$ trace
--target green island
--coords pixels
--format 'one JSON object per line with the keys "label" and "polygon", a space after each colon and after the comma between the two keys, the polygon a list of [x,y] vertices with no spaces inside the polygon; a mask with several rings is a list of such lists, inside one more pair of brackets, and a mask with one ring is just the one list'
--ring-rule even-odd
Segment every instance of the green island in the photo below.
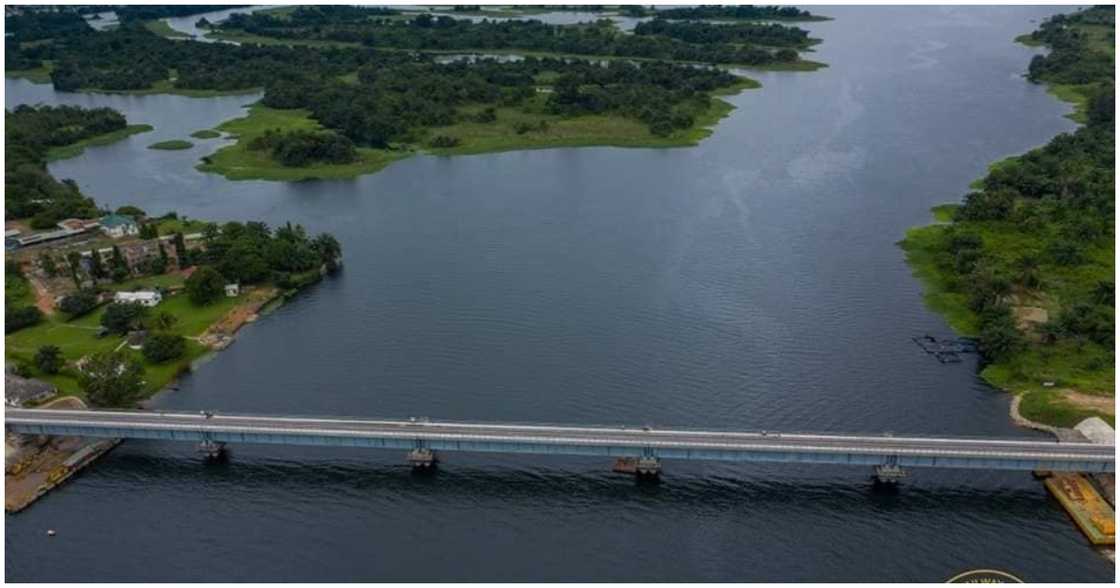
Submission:
{"label": "green island", "polygon": [[206,139],[217,138],[221,136],[221,132],[214,130],[208,129],[196,131],[190,134],[191,138]]}
{"label": "green island", "polygon": [[193,147],[193,143],[185,140],[166,140],[149,145],[147,149],[164,150],[184,150]]}
{"label": "green island", "polygon": [[[150,23],[167,14],[143,9],[110,31],[83,30],[61,13],[35,21],[37,12],[29,13],[26,29],[36,31],[31,42],[9,43],[8,66],[16,71],[47,70],[52,84],[58,90],[139,94],[172,93],[196,96],[265,92],[245,116],[217,127],[238,140],[201,159],[198,169],[236,179],[298,180],[348,178],[378,171],[394,161],[422,152],[446,155],[571,146],[672,147],[696,145],[734,106],[721,98],[760,85],[719,67],[745,63],[761,69],[811,70],[823,64],[800,59],[799,53],[817,42],[803,30],[779,24],[746,22],[722,25],[654,19],[625,34],[608,21],[577,25],[549,25],[536,21],[471,21],[387,8],[300,5],[236,15],[217,26],[200,19],[199,26],[219,32],[250,35],[271,41],[266,44],[231,45],[170,40]],[[484,50],[488,56],[443,56],[468,49]],[[157,143],[153,148],[188,148],[187,141]],[[518,53],[514,58],[490,57],[490,53]],[[71,31],[64,37],[51,37],[51,30]]]}
{"label": "green island", "polygon": [[1068,427],[1092,415],[1115,423],[1114,290],[1114,57],[1111,40],[1104,44],[1100,30],[1114,28],[1113,8],[1096,7],[1049,19],[1022,41],[1049,46],[1050,53],[1033,57],[1027,77],[1034,83],[1046,83],[1054,94],[1075,104],[1075,119],[1084,124],[1074,132],[1061,134],[1044,146],[993,164],[986,177],[974,182],[963,203],[935,207],[935,225],[911,229],[900,244],[915,274],[923,283],[927,305],[944,316],[956,333],[977,338],[984,361],[981,376],[993,385],[1018,395],[1019,414],[1036,423]]}

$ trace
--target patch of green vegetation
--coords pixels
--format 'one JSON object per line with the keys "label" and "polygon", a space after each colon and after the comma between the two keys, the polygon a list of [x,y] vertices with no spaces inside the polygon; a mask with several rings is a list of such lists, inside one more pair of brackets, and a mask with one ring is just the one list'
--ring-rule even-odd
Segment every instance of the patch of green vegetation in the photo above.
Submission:
{"label": "patch of green vegetation", "polygon": [[51,73],[53,70],[53,64],[48,61],[44,61],[42,66],[34,69],[16,70],[5,70],[5,77],[26,79],[37,84],[47,84],[51,83]]}
{"label": "patch of green vegetation", "polygon": [[1088,121],[1088,110],[1090,99],[1096,88],[1096,84],[1082,84],[1078,85],[1070,84],[1047,84],[1047,91],[1062,101],[1071,103],[1074,107],[1074,111],[1066,116],[1075,121],[1083,124]]}
{"label": "patch of green vegetation", "polygon": [[144,26],[150,31],[158,35],[171,39],[193,39],[191,35],[173,29],[167,21],[163,19],[144,21]]}
{"label": "patch of green vegetation", "polygon": [[393,151],[362,148],[358,149],[359,161],[347,164],[321,164],[305,167],[286,167],[272,159],[266,150],[251,151],[247,145],[255,138],[272,129],[317,131],[323,129],[319,123],[310,118],[306,110],[284,110],[269,108],[258,104],[251,107],[248,116],[224,122],[217,129],[235,135],[238,140],[236,144],[227,146],[208,156],[196,167],[201,171],[218,173],[232,180],[258,179],[284,181],[297,181],[313,179],[344,179],[378,171],[394,161],[409,155],[409,151]]}
{"label": "patch of green vegetation", "polygon": [[89,138],[69,145],[52,148],[46,152],[46,161],[55,161],[74,157],[83,153],[86,147],[108,145],[124,139],[132,135],[152,131],[154,127],[147,124],[134,124],[120,130]]}
{"label": "patch of green vegetation", "polygon": [[953,214],[960,208],[959,204],[950,203],[948,204],[944,204],[933,207],[931,210],[936,221],[942,223],[947,223],[952,222]]}
{"label": "patch of green vegetation", "polygon": [[10,271],[5,273],[5,291],[4,296],[6,306],[10,308],[27,306],[35,304],[35,299],[31,285],[25,277],[15,272]]}
{"label": "patch of green vegetation", "polygon": [[168,140],[164,141],[158,142],[148,146],[149,149],[164,150],[184,150],[193,147],[193,143],[183,140]]}
{"label": "patch of green vegetation", "polygon": [[200,98],[254,94],[260,92],[262,88],[250,88],[230,90],[203,90],[178,88],[173,85],[173,81],[169,79],[156,82],[150,88],[135,90],[111,90],[89,87],[82,88],[81,92],[111,94],[139,95],[166,94]]}
{"label": "patch of green vegetation", "polygon": [[157,230],[160,236],[170,235],[179,232],[184,234],[201,233],[210,222],[194,219],[187,219],[184,217],[176,218],[161,218],[156,221]]}
{"label": "patch of green vegetation", "polygon": [[1023,394],[1019,409],[1022,416],[1033,421],[1044,423],[1059,427],[1072,427],[1088,417],[1099,416],[1111,425],[1115,427],[1115,416],[1086,409],[1072,405],[1062,400],[1059,393],[1054,388],[1027,392]]}
{"label": "patch of green vegetation", "polygon": [[202,139],[206,139],[217,138],[221,136],[221,133],[217,131],[208,129],[206,130],[201,130],[191,133],[190,136],[194,138]]}
{"label": "patch of green vegetation", "polygon": [[1035,38],[1029,33],[1017,36],[1014,40],[1019,43],[1029,47],[1039,47],[1044,45],[1044,42]]}
{"label": "patch of green vegetation", "polygon": [[944,255],[945,225],[932,225],[908,229],[905,240],[898,243],[905,252],[907,262],[911,267],[914,276],[918,278],[923,286],[923,300],[930,309],[944,316],[952,329],[963,336],[976,336],[979,332],[979,317],[968,306],[968,295],[958,291],[955,277],[952,272],[945,271],[940,259]]}
{"label": "patch of green vegetation", "polygon": [[[615,115],[589,115],[566,118],[544,112],[544,96],[537,96],[521,108],[496,108],[497,120],[487,123],[464,120],[451,125],[429,129],[426,139],[442,135],[458,139],[458,145],[442,148],[424,147],[432,153],[442,155],[463,155],[527,149],[591,146],[646,147],[679,147],[695,145],[712,133],[711,127],[733,110],[734,106],[723,100],[713,99],[707,110],[692,113],[695,125],[663,137],[653,135],[646,123]],[[272,129],[316,131],[324,129],[303,109],[280,110],[257,104],[251,107],[249,116],[225,122],[217,128],[238,137],[237,143],[223,148],[205,159],[196,169],[221,174],[232,180],[259,179],[286,181],[349,178],[378,171],[394,161],[410,156],[415,152],[413,146],[403,146],[390,150],[359,148],[360,161],[348,164],[321,164],[304,167],[286,167],[273,160],[265,150],[248,150],[248,143]],[[733,95],[743,90],[761,87],[757,81],[744,78],[734,86],[713,93],[722,96]],[[465,115],[482,110],[483,104],[460,109]]]}
{"label": "patch of green vegetation", "polygon": [[[108,336],[100,338],[96,336],[105,307],[103,306],[93,312],[72,321],[67,321],[60,315],[55,315],[32,327],[26,328],[6,336],[6,356],[9,361],[22,363],[32,366],[33,376],[54,384],[62,392],[83,396],[74,368],[67,366],[58,374],[44,374],[34,367],[33,358],[39,347],[46,345],[59,346],[68,364],[92,353],[117,349],[124,343],[124,337]],[[192,361],[206,353],[208,349],[193,339],[235,307],[243,297],[224,297],[209,306],[195,306],[184,293],[167,298],[152,310],[153,313],[168,312],[178,319],[168,332],[188,337],[187,352],[177,360],[161,364],[154,364],[145,360],[140,352],[122,347],[143,363],[145,371],[145,393],[149,395],[163,388],[180,373],[188,369]],[[176,277],[167,278],[172,282],[183,279]]]}
{"label": "patch of green vegetation", "polygon": [[[694,123],[691,128],[675,131],[667,136],[658,136],[651,133],[648,125],[636,120],[614,115],[587,115],[567,118],[544,113],[542,107],[514,108],[496,108],[497,120],[489,123],[480,123],[467,120],[443,127],[433,128],[428,137],[443,136],[456,138],[460,143],[454,147],[428,148],[431,153],[442,155],[461,155],[529,149],[592,146],[604,146],[650,148],[687,147],[695,145],[712,133],[711,127],[733,110],[734,106],[724,100],[714,99],[707,110],[693,113]],[[745,79],[737,86],[720,91],[719,95],[730,95],[748,88],[756,88],[760,86],[756,81]],[[463,110],[468,114],[483,109],[477,106]]]}

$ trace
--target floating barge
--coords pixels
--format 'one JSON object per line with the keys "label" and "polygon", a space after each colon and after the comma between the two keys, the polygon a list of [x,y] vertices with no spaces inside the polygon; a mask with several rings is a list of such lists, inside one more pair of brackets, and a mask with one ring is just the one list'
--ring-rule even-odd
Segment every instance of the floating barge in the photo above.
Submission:
{"label": "floating barge", "polygon": [[1105,499],[1101,497],[1094,486],[1084,475],[1073,473],[1054,473],[1045,479],[1044,484],[1053,496],[1060,502],[1083,533],[1094,546],[1115,546],[1115,514],[1113,509]]}

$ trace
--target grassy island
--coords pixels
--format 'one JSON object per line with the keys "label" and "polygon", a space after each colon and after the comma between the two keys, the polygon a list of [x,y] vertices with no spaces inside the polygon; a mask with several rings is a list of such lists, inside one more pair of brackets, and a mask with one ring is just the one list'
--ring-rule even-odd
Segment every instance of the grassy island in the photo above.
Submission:
{"label": "grassy island", "polygon": [[204,139],[218,138],[222,135],[219,131],[206,129],[208,130],[200,130],[192,133],[189,135],[193,138]]}
{"label": "grassy island", "polygon": [[1049,46],[1052,52],[1031,61],[1029,79],[1068,90],[1055,92],[1079,106],[1077,120],[1086,123],[1074,133],[1060,135],[1044,146],[992,165],[987,176],[977,181],[962,204],[945,205],[933,209],[938,224],[911,229],[901,243],[908,262],[925,287],[925,300],[957,333],[977,338],[984,357],[983,378],[995,386],[1021,395],[1020,413],[1030,420],[1056,426],[1070,426],[1091,415],[1115,422],[1114,324],[1115,320],[1114,147],[1115,140],[1113,54],[1099,43],[1101,29],[1114,27],[1113,9],[1108,6],[1052,17],[1026,39]]}
{"label": "grassy island", "polygon": [[149,149],[162,150],[184,150],[193,147],[193,143],[185,140],[168,140],[155,143],[148,146]]}

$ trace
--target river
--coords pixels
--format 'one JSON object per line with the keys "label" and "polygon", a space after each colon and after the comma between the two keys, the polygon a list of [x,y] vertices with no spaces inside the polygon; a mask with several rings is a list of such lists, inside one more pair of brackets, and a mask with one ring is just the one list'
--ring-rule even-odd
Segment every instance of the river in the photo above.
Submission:
{"label": "river", "polygon": [[[810,57],[831,65],[814,73],[756,73],[765,87],[730,98],[738,108],[699,147],[662,150],[601,148],[543,150],[459,157],[413,157],[352,181],[285,183],[228,180],[192,168],[222,140],[200,141],[186,152],[145,149],[238,115],[255,96],[207,98],[63,94],[22,80],[6,80],[7,105],[38,102],[112,106],[157,130],[50,165],[55,176],[74,179],[100,203],[219,220],[293,221],[338,236],[346,254],[346,269],[241,332],[238,341],[157,401],[163,407],[299,414],[630,424],[785,431],[880,432],[1031,437],[1008,422],[1008,397],[979,380],[974,361],[943,366],[910,342],[918,334],[951,335],[944,321],[922,305],[921,290],[895,244],[910,226],[928,223],[930,206],[960,197],[991,161],[1039,144],[1073,127],[1064,105],[1020,77],[1034,51],[1011,41],[1058,7],[821,7],[837,20],[802,25],[824,41]],[[24,513],[6,517],[6,573],[12,581],[467,580],[940,581],[969,568],[999,568],[1031,581],[1112,581],[1113,565],[1093,551],[1039,482],[1022,473],[919,470],[896,492],[876,490],[862,468],[667,462],[660,485],[637,484],[602,460],[453,454],[434,477],[414,476],[396,452],[236,445],[228,464],[206,466],[188,443],[128,442]]]}

